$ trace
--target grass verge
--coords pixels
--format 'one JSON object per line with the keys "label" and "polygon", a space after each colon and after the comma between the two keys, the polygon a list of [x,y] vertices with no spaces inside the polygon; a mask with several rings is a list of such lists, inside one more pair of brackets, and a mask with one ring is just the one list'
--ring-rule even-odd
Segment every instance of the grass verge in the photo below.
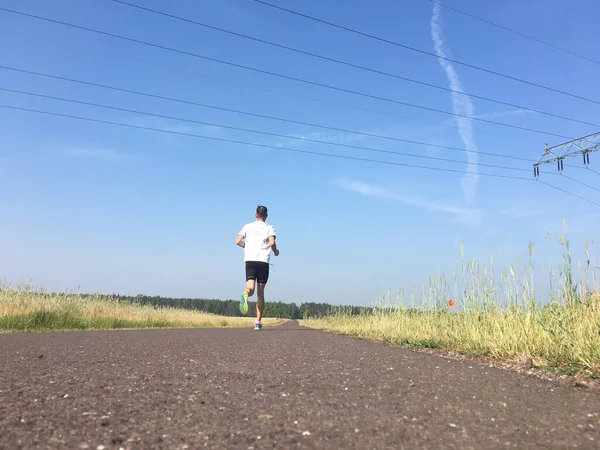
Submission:
{"label": "grass verge", "polygon": [[[533,263],[528,263],[523,274],[518,274],[515,265],[495,276],[492,258],[489,266],[477,264],[474,260],[462,261],[460,273],[454,276],[454,286],[450,286],[445,276],[431,278],[423,288],[422,294],[418,307],[408,307],[402,294],[393,305],[388,298],[385,307],[377,308],[374,314],[354,316],[342,313],[322,318],[309,318],[299,322],[304,326],[345,335],[415,348],[438,349],[497,361],[512,362],[528,361],[530,365],[558,375],[576,375],[600,379],[600,297],[594,275],[594,265],[590,263],[588,244],[585,250],[587,260],[581,281],[574,283],[569,242],[559,235],[558,240],[563,249],[563,265],[558,268],[550,268],[551,287],[548,301],[536,301]],[[530,244],[529,258],[534,249]]]}
{"label": "grass verge", "polygon": [[[122,301],[109,297],[100,295],[84,297],[72,294],[51,294],[29,287],[11,288],[0,285],[0,331],[8,332],[21,331],[101,330],[114,329],[169,328],[194,328],[203,327],[220,328],[251,327],[254,322],[254,317],[226,317],[197,311],[174,308],[162,308]],[[265,318],[263,322],[263,326],[277,326],[286,320]]]}

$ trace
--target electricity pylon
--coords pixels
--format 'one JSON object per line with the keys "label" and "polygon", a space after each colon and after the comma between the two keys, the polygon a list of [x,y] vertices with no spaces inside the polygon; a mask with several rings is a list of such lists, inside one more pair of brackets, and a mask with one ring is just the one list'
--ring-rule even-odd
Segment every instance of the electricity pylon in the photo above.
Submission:
{"label": "electricity pylon", "polygon": [[539,176],[539,165],[556,162],[560,173],[563,171],[563,162],[565,158],[574,157],[578,155],[583,155],[583,164],[587,167],[590,162],[590,153],[600,150],[600,131],[565,143],[550,147],[546,143],[546,148],[544,153],[538,162],[534,163],[534,176],[537,180]]}

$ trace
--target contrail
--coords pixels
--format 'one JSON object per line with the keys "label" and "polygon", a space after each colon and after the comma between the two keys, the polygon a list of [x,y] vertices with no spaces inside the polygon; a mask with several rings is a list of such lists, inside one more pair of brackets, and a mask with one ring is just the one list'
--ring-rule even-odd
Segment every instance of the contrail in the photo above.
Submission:
{"label": "contrail", "polygon": [[[459,127],[459,134],[467,150],[472,150],[476,152],[468,153],[468,171],[476,173],[464,175],[461,182],[466,203],[472,202],[475,196],[479,177],[477,164],[478,160],[477,146],[475,142],[472,130],[473,124],[471,119],[456,116],[455,118]],[[436,54],[440,57],[446,57],[440,24],[441,20],[440,6],[438,1],[434,0],[433,13],[430,23],[431,29],[431,34]],[[453,109],[454,113],[463,115],[474,116],[473,106],[470,97],[466,95],[453,92],[452,95]],[[444,59],[437,59],[446,74],[451,88],[455,91],[464,92],[463,88],[458,75],[452,64]]]}

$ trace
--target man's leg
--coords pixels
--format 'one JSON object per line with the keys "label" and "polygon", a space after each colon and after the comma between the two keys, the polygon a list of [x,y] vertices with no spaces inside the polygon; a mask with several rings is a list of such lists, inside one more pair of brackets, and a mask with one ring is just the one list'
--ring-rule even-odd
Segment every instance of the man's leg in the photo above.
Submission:
{"label": "man's leg", "polygon": [[240,303],[240,310],[242,314],[246,314],[248,310],[248,297],[252,296],[254,292],[255,281],[257,274],[256,268],[252,262],[245,262],[246,282],[246,288],[242,292]]}
{"label": "man's leg", "polygon": [[261,321],[264,309],[265,300],[264,295],[265,288],[268,281],[269,275],[269,267],[268,263],[261,263],[257,271],[257,281],[258,285],[257,290],[257,297],[256,312],[257,316],[255,329],[262,329]]}
{"label": "man's leg", "polygon": [[247,279],[245,291],[246,292],[248,293],[248,297],[252,297],[253,294],[255,289],[255,280],[253,279],[249,279],[248,281]]}
{"label": "man's leg", "polygon": [[257,277],[257,272],[256,265],[251,261],[247,261],[245,264],[246,286],[244,290],[250,298],[253,294],[255,285],[255,280]]}
{"label": "man's leg", "polygon": [[262,316],[264,309],[265,300],[264,297],[264,292],[266,284],[267,283],[258,283],[257,293],[256,314],[256,320],[259,324],[261,322]]}

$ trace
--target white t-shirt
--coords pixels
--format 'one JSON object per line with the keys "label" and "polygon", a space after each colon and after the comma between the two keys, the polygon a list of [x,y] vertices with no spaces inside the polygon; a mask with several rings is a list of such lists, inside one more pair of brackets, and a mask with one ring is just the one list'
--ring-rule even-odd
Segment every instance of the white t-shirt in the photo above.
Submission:
{"label": "white t-shirt", "polygon": [[259,261],[269,263],[271,251],[269,240],[269,236],[276,236],[275,230],[273,226],[259,220],[257,220],[243,226],[239,234],[245,238],[244,257],[244,262],[249,261]]}

